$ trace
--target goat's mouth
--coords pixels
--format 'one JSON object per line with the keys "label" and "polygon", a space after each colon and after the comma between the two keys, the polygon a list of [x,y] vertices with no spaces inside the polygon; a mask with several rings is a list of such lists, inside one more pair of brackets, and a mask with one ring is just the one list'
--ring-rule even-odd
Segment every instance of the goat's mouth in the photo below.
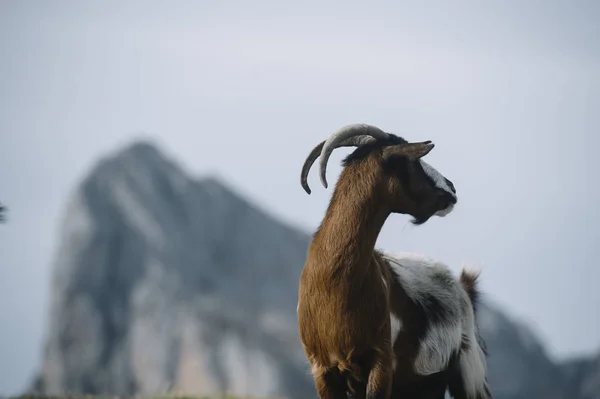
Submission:
{"label": "goat's mouth", "polygon": [[439,197],[438,206],[438,210],[434,214],[435,216],[442,217],[446,216],[452,212],[457,202],[457,196],[446,192],[440,199]]}
{"label": "goat's mouth", "polygon": [[446,216],[453,211],[454,207],[454,204],[450,204],[450,205],[443,209],[437,211],[434,215],[435,215],[439,217],[444,217]]}
{"label": "goat's mouth", "polygon": [[454,196],[446,193],[445,194],[434,199],[432,203],[423,203],[419,211],[412,213],[413,219],[411,222],[415,225],[421,225],[428,221],[432,216],[444,217],[452,212],[458,199]]}

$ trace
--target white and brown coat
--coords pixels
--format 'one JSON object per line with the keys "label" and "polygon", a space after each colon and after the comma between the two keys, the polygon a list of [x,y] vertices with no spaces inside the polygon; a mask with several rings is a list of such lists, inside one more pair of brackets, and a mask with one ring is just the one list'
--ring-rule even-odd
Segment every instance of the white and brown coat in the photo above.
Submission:
{"label": "white and brown coat", "polygon": [[475,275],[463,271],[460,280],[453,277],[447,267],[432,261],[409,256],[396,256],[375,250],[376,238],[390,213],[410,214],[414,224],[423,224],[433,215],[444,216],[451,212],[457,200],[453,184],[421,159],[434,147],[430,142],[410,143],[400,137],[386,133],[372,126],[359,124],[344,127],[313,149],[303,166],[301,181],[306,191],[310,193],[306,180],[310,166],[321,154],[321,182],[327,187],[325,172],[328,158],[334,149],[341,146],[359,146],[346,160],[324,218],[310,244],[299,286],[298,319],[300,336],[320,398],[346,398],[347,392],[358,398],[380,399],[409,397],[442,399],[447,388],[456,399],[490,399],[491,395],[486,381],[485,358],[476,330],[475,311],[477,295]]}

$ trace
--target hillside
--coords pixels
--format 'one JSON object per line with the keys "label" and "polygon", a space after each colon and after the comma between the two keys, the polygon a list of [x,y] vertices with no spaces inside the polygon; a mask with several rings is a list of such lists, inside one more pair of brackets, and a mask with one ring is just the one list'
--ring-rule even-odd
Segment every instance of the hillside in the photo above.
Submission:
{"label": "hillside", "polygon": [[[54,260],[50,313],[43,362],[30,392],[48,395],[71,394],[153,395],[177,392],[192,395],[225,394],[265,396],[283,395],[290,398],[316,397],[297,335],[295,307],[298,281],[310,235],[283,224],[246,200],[223,182],[210,178],[196,180],[189,177],[174,163],[167,159],[151,143],[136,143],[100,161],[76,189],[65,210],[59,246]],[[512,320],[488,302],[480,310],[481,327],[489,348],[491,384],[497,399],[535,398],[554,399],[599,399],[600,359],[578,359],[563,365],[552,364],[538,338],[524,326]]]}

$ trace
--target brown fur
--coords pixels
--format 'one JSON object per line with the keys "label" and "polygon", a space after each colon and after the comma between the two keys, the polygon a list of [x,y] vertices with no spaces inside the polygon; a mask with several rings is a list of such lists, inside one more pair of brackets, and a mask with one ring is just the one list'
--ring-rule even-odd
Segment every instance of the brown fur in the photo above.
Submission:
{"label": "brown fur", "polygon": [[470,271],[463,269],[460,276],[460,282],[463,287],[467,293],[475,312],[476,311],[479,298],[478,284],[479,272]]}
{"label": "brown fur", "polygon": [[[355,392],[357,397],[384,399],[390,398],[393,383],[401,387],[421,383],[434,377],[416,377],[412,371],[412,361],[416,355],[419,334],[412,332],[423,327],[423,314],[415,310],[411,313],[408,298],[394,278],[386,263],[374,249],[378,235],[386,219],[393,212],[413,215],[418,222],[423,223],[441,208],[436,189],[414,163],[434,147],[423,144],[377,147],[361,161],[348,164],[342,171],[324,218],[309,247],[306,263],[301,275],[299,287],[298,320],[300,337],[313,374],[320,398],[346,398],[346,391]],[[403,336],[397,340],[410,343],[392,348],[390,333],[390,310],[403,319]],[[395,356],[399,360],[396,375],[402,376],[399,381],[393,382],[392,363]]]}

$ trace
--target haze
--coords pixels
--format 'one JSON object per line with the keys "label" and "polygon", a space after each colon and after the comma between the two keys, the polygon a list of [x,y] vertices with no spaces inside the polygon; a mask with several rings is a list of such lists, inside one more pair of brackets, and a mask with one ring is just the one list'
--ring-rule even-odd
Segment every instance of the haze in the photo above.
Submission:
{"label": "haze", "polygon": [[[600,143],[600,2],[537,1],[396,3],[339,2],[213,1],[7,1],[0,2],[0,201],[9,207],[6,224],[0,226],[0,395],[18,394],[29,382],[40,360],[49,300],[49,275],[63,209],[72,190],[100,157],[138,138],[150,138],[194,176],[217,174],[266,210],[310,233],[318,226],[332,191],[321,186],[315,168],[309,178],[314,194],[307,196],[298,184],[301,165],[311,148],[341,126],[357,122],[371,123],[412,141],[432,140],[437,146],[425,159],[453,181],[460,195],[457,209],[445,219],[435,218],[422,227],[410,226],[408,217],[396,215],[388,220],[377,245],[388,250],[423,252],[449,263],[456,273],[464,262],[481,268],[485,295],[534,327],[553,356],[566,357],[600,349],[600,299],[599,190],[597,182],[600,159],[595,154]],[[340,173],[339,161],[351,150],[340,149],[331,158],[327,176],[331,185]]]}

